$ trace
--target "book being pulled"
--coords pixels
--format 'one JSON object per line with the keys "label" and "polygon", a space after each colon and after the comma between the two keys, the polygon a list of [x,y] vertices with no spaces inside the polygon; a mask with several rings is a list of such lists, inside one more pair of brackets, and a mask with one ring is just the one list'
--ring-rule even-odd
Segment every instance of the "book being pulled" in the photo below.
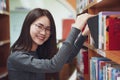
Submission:
{"label": "book being pulled", "polygon": [[91,43],[94,47],[98,49],[111,50],[120,50],[120,11],[102,11],[104,12],[100,12],[95,16],[89,19],[88,18],[87,24],[88,22],[88,26],[90,30],[91,34]]}

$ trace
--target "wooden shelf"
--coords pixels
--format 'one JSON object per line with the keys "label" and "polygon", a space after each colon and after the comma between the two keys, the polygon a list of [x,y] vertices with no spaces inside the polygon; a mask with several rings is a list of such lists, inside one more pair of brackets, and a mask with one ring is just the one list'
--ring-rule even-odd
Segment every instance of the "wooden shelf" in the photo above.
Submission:
{"label": "wooden shelf", "polygon": [[10,13],[6,11],[1,11],[0,9],[0,15],[9,15]]}
{"label": "wooden shelf", "polygon": [[89,47],[87,48],[93,51],[99,55],[107,58],[119,64],[120,64],[120,50],[104,50],[96,49],[91,45],[87,44],[89,43],[84,43],[84,46]]}
{"label": "wooden shelf", "polygon": [[6,11],[2,10],[0,10],[0,80],[8,80],[8,77],[7,64],[6,65],[8,57],[10,52],[9,53],[10,49],[10,20],[9,5],[9,0],[4,1],[7,3],[5,3],[6,5]]}
{"label": "wooden shelf", "polygon": [[[92,45],[88,44],[91,42],[90,39],[91,36],[90,35],[88,39],[88,43],[86,42],[85,41],[84,46],[88,48],[88,59],[89,73],[85,75],[84,76],[85,80],[90,80],[90,74],[91,76],[90,69],[90,59],[93,57],[104,57],[111,60],[112,61],[118,64],[120,64],[120,50],[105,50],[97,49]],[[82,8],[83,12],[82,13],[78,13],[78,15],[86,12],[92,14],[97,14],[102,11],[120,11],[120,3],[119,5],[120,1],[120,0],[94,0],[94,2],[89,3],[83,10]],[[88,1],[90,0],[86,0]]]}
{"label": "wooden shelf", "polygon": [[98,54],[111,60],[118,64],[120,64],[120,50],[105,50],[107,51],[103,50],[97,50],[97,52]]}
{"label": "wooden shelf", "polygon": [[106,54],[106,58],[110,59],[115,62],[119,64],[120,64],[120,50],[118,51],[115,50],[111,51],[104,51]]}
{"label": "wooden shelf", "polygon": [[[96,1],[92,2],[83,9],[83,12],[87,11],[89,9],[95,9],[93,10],[97,9],[101,11],[107,11],[105,10],[110,11],[112,11],[110,10],[115,11],[116,11],[120,10],[119,6],[120,8],[120,3],[119,5],[120,1],[120,0],[98,0],[100,1]],[[97,12],[99,12],[98,10]],[[114,7],[113,8],[113,6],[114,6]]]}
{"label": "wooden shelf", "polygon": [[3,40],[5,41],[0,41],[0,46],[2,46],[6,44],[10,43],[10,40]]}
{"label": "wooden shelf", "polygon": [[0,67],[0,79],[1,79],[7,76],[8,75],[7,68],[3,67]]}

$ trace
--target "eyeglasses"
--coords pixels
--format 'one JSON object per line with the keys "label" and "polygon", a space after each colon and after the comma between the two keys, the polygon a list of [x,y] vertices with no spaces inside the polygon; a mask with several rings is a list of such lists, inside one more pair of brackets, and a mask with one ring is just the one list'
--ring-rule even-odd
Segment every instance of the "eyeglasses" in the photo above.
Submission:
{"label": "eyeglasses", "polygon": [[39,23],[40,24],[34,24],[36,28],[37,31],[41,31],[45,30],[46,34],[50,34],[51,30],[50,26],[45,27],[43,24]]}

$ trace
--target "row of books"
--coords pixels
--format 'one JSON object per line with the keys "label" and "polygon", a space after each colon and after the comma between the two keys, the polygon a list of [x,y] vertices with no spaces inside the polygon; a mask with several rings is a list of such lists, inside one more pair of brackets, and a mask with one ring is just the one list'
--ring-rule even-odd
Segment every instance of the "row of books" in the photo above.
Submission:
{"label": "row of books", "polygon": [[0,11],[6,11],[6,5],[7,7],[6,3],[6,0],[0,0]]}
{"label": "row of books", "polygon": [[91,40],[90,44],[94,45],[94,47],[98,49],[109,50],[120,50],[120,11],[101,11],[103,12],[99,12],[96,16],[89,19],[88,20],[88,25],[91,33],[91,37],[90,42]]}
{"label": "row of books", "polygon": [[115,63],[112,61],[106,58],[102,57],[92,57],[90,60],[90,80],[120,80],[120,65]]}
{"label": "row of books", "polygon": [[103,0],[76,0],[77,6],[76,5],[77,9],[77,13],[82,13],[83,11],[87,6],[89,4],[93,2],[99,2]]}
{"label": "row of books", "polygon": [[89,3],[94,2],[99,2],[103,0],[89,0]]}
{"label": "row of books", "polygon": [[77,13],[79,13],[83,12],[83,10],[88,4],[88,0],[76,0],[77,2],[76,1],[77,5],[76,8],[77,6]]}

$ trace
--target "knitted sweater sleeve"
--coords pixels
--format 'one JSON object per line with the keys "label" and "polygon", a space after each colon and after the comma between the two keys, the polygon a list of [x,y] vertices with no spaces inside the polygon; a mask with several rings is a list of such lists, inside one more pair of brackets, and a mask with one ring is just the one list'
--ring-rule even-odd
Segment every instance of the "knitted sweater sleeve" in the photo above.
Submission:
{"label": "knitted sweater sleeve", "polygon": [[[79,42],[76,41],[75,43],[75,41],[78,36],[78,35],[80,32],[81,31],[75,28],[72,28],[68,37],[65,41],[64,41],[62,46],[54,57],[50,59],[38,59],[31,55],[27,55],[30,53],[19,51],[14,52],[9,56],[8,61],[8,70],[26,71],[29,72],[44,73],[48,73],[55,72],[59,71],[68,60],[69,58],[73,58],[69,56],[71,56],[71,52],[75,50],[76,48],[77,50],[79,46],[80,45],[76,45],[79,44]],[[80,42],[81,46],[84,40],[81,40],[83,41],[81,43]],[[73,45],[75,45],[75,47],[74,47],[75,49],[74,48],[73,50]]]}

